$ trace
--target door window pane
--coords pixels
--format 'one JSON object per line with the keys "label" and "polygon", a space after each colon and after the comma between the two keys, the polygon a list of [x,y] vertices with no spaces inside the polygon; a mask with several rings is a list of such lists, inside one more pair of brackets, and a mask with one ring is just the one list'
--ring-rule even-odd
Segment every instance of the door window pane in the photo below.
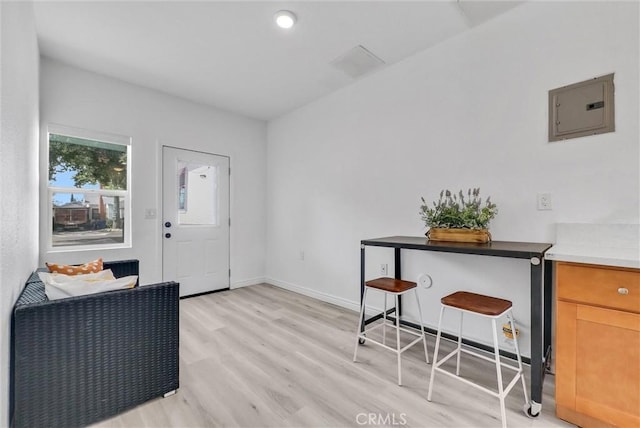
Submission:
{"label": "door window pane", "polygon": [[177,169],[178,181],[177,195],[178,207],[178,223],[182,225],[218,225],[218,176],[219,172],[217,166],[206,165],[182,161],[178,161]]}

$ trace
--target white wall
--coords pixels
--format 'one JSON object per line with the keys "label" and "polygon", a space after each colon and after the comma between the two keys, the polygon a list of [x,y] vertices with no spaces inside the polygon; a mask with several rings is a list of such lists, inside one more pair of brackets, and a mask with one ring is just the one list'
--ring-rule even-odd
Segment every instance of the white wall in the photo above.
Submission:
{"label": "white wall", "polygon": [[[359,294],[359,240],[394,235],[422,235],[426,231],[418,215],[421,196],[433,200],[444,187],[454,190],[478,187],[498,204],[499,214],[490,226],[494,240],[554,242],[554,223],[620,220],[638,222],[640,196],[638,110],[638,3],[539,2],[521,6],[479,27],[370,76],[346,88],[269,123],[268,130],[268,190],[267,281],[355,309]],[[405,277],[412,280],[421,270],[432,274],[435,286],[422,294],[429,303],[424,311],[426,324],[436,326],[438,299],[453,289],[471,289],[513,299],[517,317],[528,331],[529,262],[443,254],[411,253],[402,260]],[[616,99],[616,132],[553,143],[547,143],[548,90],[615,71]],[[368,249],[367,277],[379,276],[379,263],[387,263],[393,273],[393,251]],[[536,211],[537,192],[552,193],[553,211]],[[415,308],[408,307],[408,315],[416,318]],[[482,337],[480,330],[471,332],[471,336]]]}
{"label": "white wall", "polygon": [[[132,137],[132,249],[59,252],[47,252],[45,226],[41,225],[40,262],[83,262],[101,256],[106,260],[136,258],[140,260],[141,284],[162,281],[161,247],[162,243],[161,193],[161,146],[166,145],[230,156],[232,173],[231,180],[231,253],[232,287],[262,282],[264,278],[266,226],[264,215],[266,184],[266,126],[264,122],[246,118],[117,80],[68,66],[43,58],[41,70],[41,170],[46,169],[46,128],[49,123]],[[46,176],[41,181],[41,215],[46,218]],[[157,219],[144,219],[144,213],[146,208],[155,208],[159,214]]]}
{"label": "white wall", "polygon": [[37,266],[38,248],[38,71],[39,56],[31,3],[14,3],[0,2],[0,38],[1,42],[0,71],[0,193],[2,200],[0,207],[0,426],[9,425],[9,379],[10,343],[10,320],[13,306],[29,274]]}

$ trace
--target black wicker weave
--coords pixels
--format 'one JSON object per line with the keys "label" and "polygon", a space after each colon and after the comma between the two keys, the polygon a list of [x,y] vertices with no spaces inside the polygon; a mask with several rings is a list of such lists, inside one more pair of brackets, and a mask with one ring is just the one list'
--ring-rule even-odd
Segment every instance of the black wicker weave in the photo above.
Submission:
{"label": "black wicker weave", "polygon": [[[84,426],[105,419],[178,388],[179,384],[178,361],[179,329],[179,283],[169,282],[51,301],[46,298],[43,284],[38,277],[31,275],[15,306],[12,318],[10,415],[12,427],[67,427]],[[105,269],[110,268],[116,277],[138,274],[138,260],[105,263]]]}

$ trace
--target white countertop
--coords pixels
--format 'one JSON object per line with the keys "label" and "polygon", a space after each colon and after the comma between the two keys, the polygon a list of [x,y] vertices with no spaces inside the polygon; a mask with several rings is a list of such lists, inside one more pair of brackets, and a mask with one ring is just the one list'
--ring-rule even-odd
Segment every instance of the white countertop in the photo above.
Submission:
{"label": "white countertop", "polygon": [[557,243],[550,248],[545,254],[545,258],[550,260],[633,268],[640,269],[640,224],[586,224],[558,223],[557,228]]}
{"label": "white countertop", "polygon": [[555,244],[545,254],[545,258],[551,260],[591,264],[612,266],[634,268],[640,269],[640,250],[627,248],[599,247],[564,244]]}

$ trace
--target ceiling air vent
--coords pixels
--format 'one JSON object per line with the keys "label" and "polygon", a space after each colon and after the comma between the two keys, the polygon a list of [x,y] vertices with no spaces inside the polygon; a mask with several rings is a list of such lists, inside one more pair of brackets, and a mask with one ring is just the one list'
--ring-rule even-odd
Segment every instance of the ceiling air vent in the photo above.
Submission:
{"label": "ceiling air vent", "polygon": [[358,45],[331,62],[331,65],[353,78],[357,78],[368,73],[373,70],[385,64],[383,60],[379,58],[361,45]]}

